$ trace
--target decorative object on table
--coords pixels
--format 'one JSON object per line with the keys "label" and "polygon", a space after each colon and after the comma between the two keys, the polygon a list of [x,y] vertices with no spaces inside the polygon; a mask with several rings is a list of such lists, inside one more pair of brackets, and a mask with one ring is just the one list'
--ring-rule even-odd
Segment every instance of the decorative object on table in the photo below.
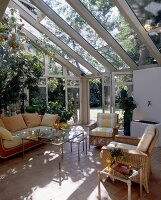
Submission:
{"label": "decorative object on table", "polygon": [[120,92],[120,93],[117,99],[116,98],[116,103],[120,109],[122,109],[124,112],[124,135],[129,136],[130,136],[130,123],[132,120],[133,111],[136,107],[136,104],[132,96],[128,96],[127,91],[124,89],[123,88]]}
{"label": "decorative object on table", "polygon": [[132,172],[132,167],[130,165],[126,165],[121,163],[116,163],[118,164],[114,166],[113,169],[117,172],[124,175],[130,175]]}

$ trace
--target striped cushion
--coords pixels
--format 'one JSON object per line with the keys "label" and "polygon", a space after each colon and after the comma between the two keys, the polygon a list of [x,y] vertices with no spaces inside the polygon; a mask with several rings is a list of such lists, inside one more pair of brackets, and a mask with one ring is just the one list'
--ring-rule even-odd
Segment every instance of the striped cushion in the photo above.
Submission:
{"label": "striped cushion", "polygon": [[111,128],[98,127],[90,131],[90,135],[95,136],[108,137],[112,137],[113,129]]}
{"label": "striped cushion", "polygon": [[117,114],[115,113],[98,113],[97,116],[97,126],[100,127],[112,128],[116,126],[117,120]]}

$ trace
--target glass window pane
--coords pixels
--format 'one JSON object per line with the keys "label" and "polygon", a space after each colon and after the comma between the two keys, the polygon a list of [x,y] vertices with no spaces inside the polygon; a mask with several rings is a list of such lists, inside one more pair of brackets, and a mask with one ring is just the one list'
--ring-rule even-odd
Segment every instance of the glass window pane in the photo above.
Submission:
{"label": "glass window pane", "polygon": [[98,71],[105,72],[105,68],[93,57],[84,49],[76,42],[69,36],[60,28],[53,22],[47,17],[45,17],[41,22],[42,26],[43,25],[50,31],[55,35],[62,41],[66,44],[73,50],[81,56],[94,67],[95,67]]}
{"label": "glass window pane", "polygon": [[[88,41],[90,45],[91,45],[103,56],[116,68],[118,69],[127,68],[127,66],[121,58],[110,48],[110,50],[108,50],[108,53],[105,53],[99,50],[100,49],[107,45],[107,43],[100,37],[99,36],[92,27],[90,27],[86,21],[70,6],[67,2],[63,0],[61,1],[57,0],[53,1],[48,0],[44,0],[59,16],[63,19],[75,30],[87,41]],[[109,54],[110,54],[110,56],[106,56]],[[114,54],[114,59],[112,59],[113,57]]]}
{"label": "glass window pane", "polygon": [[133,11],[145,29],[145,30],[149,32],[149,35],[157,47],[160,49],[161,45],[161,1],[159,0],[152,0],[154,1],[148,0],[139,0],[141,1],[135,0],[128,0],[127,2],[130,6]]}
{"label": "glass window pane", "polygon": [[106,0],[98,1],[95,0],[93,1],[80,0],[89,10],[94,16],[101,24],[113,37],[122,47],[128,54],[138,65],[142,65],[149,64],[153,63],[153,58],[145,47],[137,37],[137,36],[133,30],[131,29],[129,25],[121,15],[121,14],[115,5],[113,1]]}

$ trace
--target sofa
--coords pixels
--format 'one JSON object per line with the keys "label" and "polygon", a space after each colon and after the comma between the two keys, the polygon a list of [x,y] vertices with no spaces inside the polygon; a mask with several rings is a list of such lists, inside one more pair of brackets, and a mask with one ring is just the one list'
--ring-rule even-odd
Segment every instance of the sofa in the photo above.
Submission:
{"label": "sofa", "polygon": [[[8,117],[1,117],[0,120],[0,158],[4,159],[16,154],[22,152],[23,148],[22,144],[22,140],[20,136],[17,136],[24,132],[34,131],[38,129],[41,131],[51,128],[55,123],[58,118],[59,118],[58,115],[49,114],[45,113],[42,117],[36,113],[25,113],[23,114],[19,114],[14,116]],[[33,141],[25,140],[24,143],[24,150],[34,147],[41,144],[43,143]]]}

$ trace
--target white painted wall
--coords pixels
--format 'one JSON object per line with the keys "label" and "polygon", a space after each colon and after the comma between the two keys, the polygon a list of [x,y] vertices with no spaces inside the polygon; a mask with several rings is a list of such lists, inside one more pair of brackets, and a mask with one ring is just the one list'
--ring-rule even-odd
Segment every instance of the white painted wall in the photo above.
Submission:
{"label": "white painted wall", "polygon": [[[134,112],[133,119],[136,120],[143,120],[157,122],[157,123],[161,122],[161,68],[157,67],[159,68],[154,68],[146,69],[135,71],[133,73],[133,77],[134,95],[134,99],[137,103],[137,107]],[[148,101],[151,101],[151,105],[149,107],[148,105]]]}

